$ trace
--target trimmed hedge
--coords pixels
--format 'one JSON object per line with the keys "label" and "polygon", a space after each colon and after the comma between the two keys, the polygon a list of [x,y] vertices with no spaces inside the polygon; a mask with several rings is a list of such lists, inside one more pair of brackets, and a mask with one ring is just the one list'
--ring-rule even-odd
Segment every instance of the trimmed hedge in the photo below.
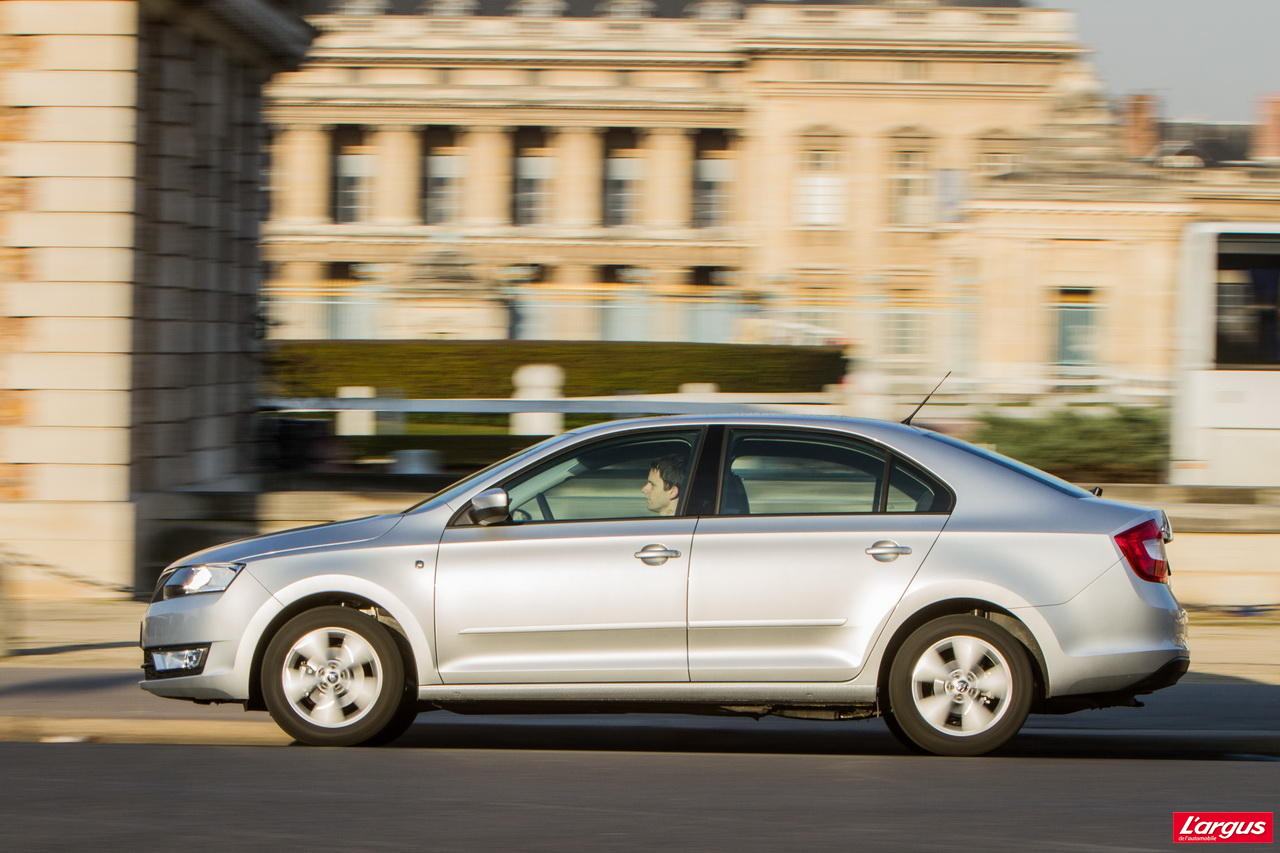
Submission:
{"label": "trimmed hedge", "polygon": [[406,398],[509,397],[512,393],[512,373],[523,364],[558,363],[565,371],[564,396],[591,396],[624,393],[673,393],[684,382],[716,382],[722,391],[772,393],[816,391],[841,380],[845,367],[842,349],[832,347],[628,342],[493,341],[454,340],[448,341],[278,341],[269,346],[265,379],[272,395],[292,397],[332,397],[340,386],[371,386],[384,390],[393,389]]}
{"label": "trimmed hedge", "polygon": [[1117,408],[1109,413],[1095,415],[1064,409],[1033,419],[1012,418],[993,414],[985,415],[972,440],[977,443],[993,447],[999,452],[1076,483],[1163,482],[1170,452],[1168,415],[1165,410],[1153,408]]}

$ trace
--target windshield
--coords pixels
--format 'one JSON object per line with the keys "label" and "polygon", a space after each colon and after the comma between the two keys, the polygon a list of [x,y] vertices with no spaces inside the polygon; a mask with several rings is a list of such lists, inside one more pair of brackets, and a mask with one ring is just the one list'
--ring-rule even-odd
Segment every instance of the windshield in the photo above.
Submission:
{"label": "windshield", "polygon": [[991,450],[945,435],[927,430],[921,429],[922,434],[941,442],[965,451],[1023,475],[1063,493],[1075,497],[1090,497],[1091,493],[1077,486],[1041,470]]}
{"label": "windshield", "polygon": [[489,465],[459,480],[406,509],[403,514],[444,503],[449,503],[472,486],[474,482],[501,466],[534,453],[549,444],[563,438],[563,435],[556,435],[516,452]]}

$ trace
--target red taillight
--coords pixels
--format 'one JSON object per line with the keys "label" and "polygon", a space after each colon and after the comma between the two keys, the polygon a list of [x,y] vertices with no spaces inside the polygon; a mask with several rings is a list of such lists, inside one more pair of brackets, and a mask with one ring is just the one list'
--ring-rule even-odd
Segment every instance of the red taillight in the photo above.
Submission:
{"label": "red taillight", "polygon": [[1141,579],[1154,582],[1166,583],[1169,571],[1161,527],[1155,520],[1149,520],[1118,534],[1114,538],[1120,550],[1133,570]]}

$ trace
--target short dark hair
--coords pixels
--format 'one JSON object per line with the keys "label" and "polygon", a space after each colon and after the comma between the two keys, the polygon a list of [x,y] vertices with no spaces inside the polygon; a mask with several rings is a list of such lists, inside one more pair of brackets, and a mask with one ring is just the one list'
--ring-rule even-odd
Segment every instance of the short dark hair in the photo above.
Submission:
{"label": "short dark hair", "polygon": [[681,455],[671,454],[654,459],[649,468],[658,472],[665,488],[682,487],[687,476],[687,466],[686,461]]}

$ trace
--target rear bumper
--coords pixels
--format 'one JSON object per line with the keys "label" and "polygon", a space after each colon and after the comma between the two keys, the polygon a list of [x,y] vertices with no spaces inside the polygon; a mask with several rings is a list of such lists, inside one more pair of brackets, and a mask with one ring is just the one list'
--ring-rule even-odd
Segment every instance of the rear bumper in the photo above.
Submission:
{"label": "rear bumper", "polygon": [[1070,601],[1060,605],[1014,611],[1035,634],[1044,655],[1047,697],[1132,692],[1138,684],[1154,685],[1135,692],[1149,692],[1175,682],[1186,670],[1190,657],[1187,645],[1187,617],[1167,585],[1140,580],[1121,562],[1116,563]]}
{"label": "rear bumper", "polygon": [[1037,710],[1040,713],[1056,714],[1069,713],[1081,710],[1119,706],[1141,706],[1136,697],[1175,685],[1189,669],[1190,657],[1179,657],[1170,661],[1152,674],[1125,688],[1108,692],[1062,696],[1045,700]]}

